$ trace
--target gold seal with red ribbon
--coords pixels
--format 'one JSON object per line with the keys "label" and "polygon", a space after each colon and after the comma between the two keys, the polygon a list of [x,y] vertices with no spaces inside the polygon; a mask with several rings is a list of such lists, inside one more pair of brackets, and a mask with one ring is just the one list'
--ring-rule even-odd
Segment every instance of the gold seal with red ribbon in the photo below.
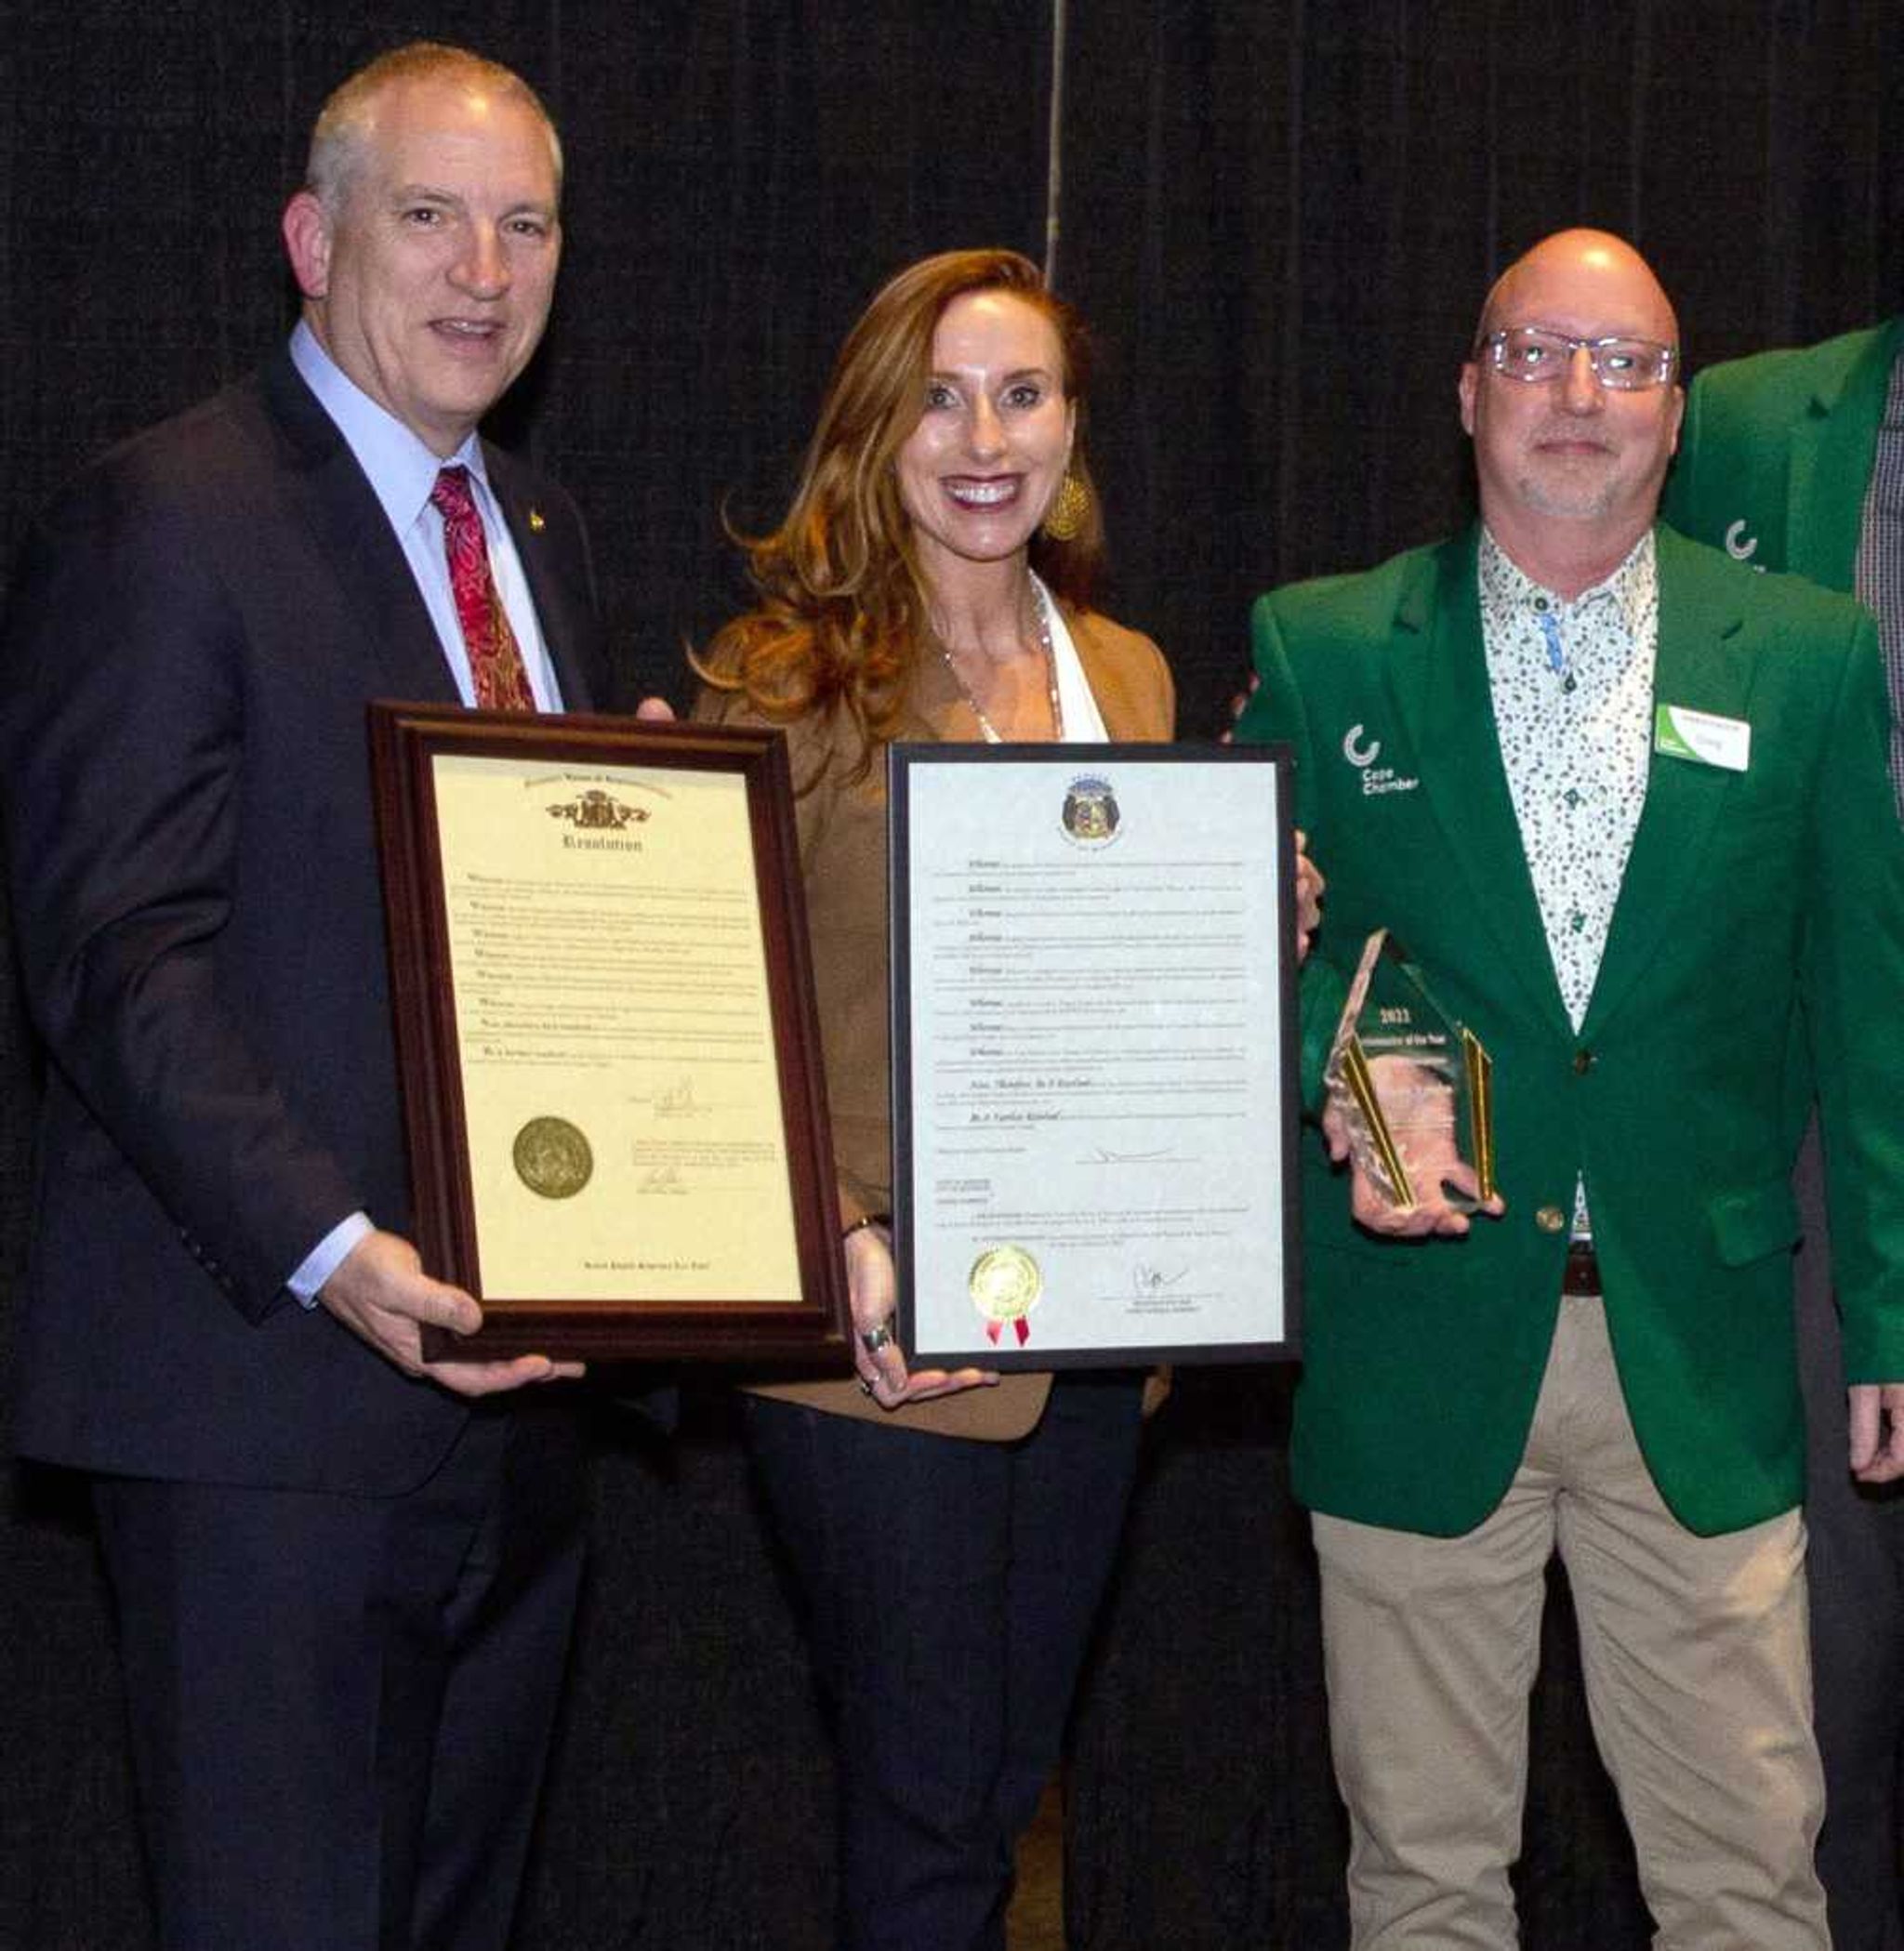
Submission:
{"label": "gold seal with red ribbon", "polygon": [[987,1248],[974,1262],[969,1276],[969,1292],[978,1312],[985,1319],[986,1338],[996,1345],[1009,1324],[1020,1347],[1029,1339],[1028,1315],[1042,1293],[1042,1276],[1037,1262],[1027,1251],[1012,1244]]}

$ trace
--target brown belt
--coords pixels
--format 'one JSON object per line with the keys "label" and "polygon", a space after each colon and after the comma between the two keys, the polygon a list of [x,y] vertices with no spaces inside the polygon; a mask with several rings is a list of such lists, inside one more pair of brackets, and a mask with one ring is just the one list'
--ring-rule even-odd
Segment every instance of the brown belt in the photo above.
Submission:
{"label": "brown belt", "polygon": [[1568,1297],[1599,1297],[1603,1291],[1596,1254],[1591,1241],[1576,1240],[1569,1244],[1563,1274],[1562,1294]]}

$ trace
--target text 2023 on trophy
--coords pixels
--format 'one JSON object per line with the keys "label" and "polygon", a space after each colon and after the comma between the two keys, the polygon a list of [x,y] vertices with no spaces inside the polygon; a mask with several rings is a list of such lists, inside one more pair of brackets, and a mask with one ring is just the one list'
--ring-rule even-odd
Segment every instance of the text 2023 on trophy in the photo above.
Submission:
{"label": "text 2023 on trophy", "polygon": [[1336,1033],[1325,1074],[1329,1097],[1343,1121],[1355,1165],[1396,1210],[1407,1211],[1432,1198],[1466,1212],[1492,1198],[1496,1191],[1491,1111],[1491,1063],[1478,1037],[1437,1005],[1419,969],[1383,929],[1367,940]]}

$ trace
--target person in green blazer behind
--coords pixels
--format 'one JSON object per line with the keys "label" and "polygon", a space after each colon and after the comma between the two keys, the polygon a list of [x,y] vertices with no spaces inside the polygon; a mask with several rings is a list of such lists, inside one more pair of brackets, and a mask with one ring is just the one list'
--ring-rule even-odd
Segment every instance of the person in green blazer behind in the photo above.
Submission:
{"label": "person in green blazer behind", "polygon": [[1859,576],[1859,547],[1879,434],[1904,347],[1904,314],[1877,326],[1846,334],[1815,347],[1765,352],[1703,370],[1690,388],[1681,452],[1668,482],[1663,509],[1667,521],[1758,568],[1796,573],[1827,587],[1870,598],[1870,587]]}
{"label": "person in green blazer behind", "polygon": [[1459,389],[1480,481],[1480,527],[1373,571],[1276,591],[1253,616],[1259,689],[1236,733],[1294,744],[1300,819],[1330,881],[1328,912],[1303,982],[1310,1058],[1368,933],[1388,927],[1492,1054],[1501,1208],[1467,1219],[1428,1187],[1408,1215],[1314,1151],[1304,1167],[1305,1363],[1294,1438],[1295,1487],[1315,1514],[1336,1772],[1351,1817],[1350,1905],[1355,1947],[1508,1946],[1545,1562],[1558,1549],[1570,1572],[1595,1735],[1620,1790],[1660,1941],[1681,1951],[1825,1951],[1824,1903],[1811,1863],[1823,1795],[1810,1723],[1802,1516],[1804,1439],[1792,1335],[1790,1167],[1814,1081],[1823,1108],[1858,1465],[1875,1478],[1904,1472],[1904,1035],[1887,1001],[1904,974],[1904,846],[1884,780],[1885,697],[1872,624],[1843,598],[1762,577],[1655,524],[1681,414],[1673,311],[1644,260],[1616,237],[1576,230],[1537,244],[1491,291]]}
{"label": "person in green blazer behind", "polygon": [[[1904,317],[1809,348],[1768,352],[1704,369],[1692,383],[1681,447],[1668,481],[1663,512],[1675,527],[1763,570],[1797,573],[1830,588],[1854,593],[1876,613],[1891,674],[1891,779],[1904,797]],[[1817,1729],[1827,1786],[1827,1812],[1817,1855],[1836,1951],[1904,1951],[1897,1852],[1904,1819],[1898,1786],[1904,1760],[1904,1496],[1859,1486],[1844,1467],[1845,1408],[1818,1147],[1802,1152],[1796,1182],[1807,1245],[1797,1264],[1799,1345],[1811,1457],[1805,1509]]]}

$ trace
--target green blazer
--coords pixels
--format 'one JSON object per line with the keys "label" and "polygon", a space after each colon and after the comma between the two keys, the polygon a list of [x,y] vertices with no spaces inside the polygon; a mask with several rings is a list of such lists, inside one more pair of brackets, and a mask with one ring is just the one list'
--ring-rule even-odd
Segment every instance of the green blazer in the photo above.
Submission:
{"label": "green blazer", "polygon": [[1498,747],[1483,652],[1473,532],[1365,573],[1289,587],[1260,600],[1252,619],[1260,686],[1237,736],[1289,739],[1297,753],[1298,820],[1329,879],[1324,925],[1303,982],[1311,1048],[1370,930],[1389,926],[1493,1055],[1502,1219],[1477,1220],[1465,1241],[1381,1242],[1351,1223],[1347,1182],[1312,1144],[1304,1158],[1305,1363],[1294,1438],[1295,1488],[1312,1508],[1367,1523],[1450,1536],[1471,1529],[1499,1503],[1522,1456],[1556,1317],[1575,1179],[1585,1172],[1618,1369],[1642,1447],[1665,1501],[1695,1533],[1735,1530],[1790,1508],[1803,1496],[1804,1430],[1794,1369],[1790,1256],[1799,1227],[1788,1180],[1814,1073],[1825,1127],[1832,1235],[1852,1379],[1904,1378],[1904,1044],[1893,1000],[1904,980],[1904,846],[1885,774],[1886,705],[1874,626],[1853,603],[1796,580],[1773,583],[1660,529],[1657,698],[1750,724],[1750,764],[1741,773],[1653,754],[1646,798],[1589,1015],[1574,1035],[1554,978]]}
{"label": "green blazer", "polygon": [[1759,568],[1795,572],[1835,590],[1851,591],[1865,496],[1893,363],[1904,345],[1904,315],[1882,325],[1841,336],[1809,349],[1773,351],[1708,368],[1690,388],[1678,456],[1662,508],[1666,519],[1687,534],[1719,547]]}

